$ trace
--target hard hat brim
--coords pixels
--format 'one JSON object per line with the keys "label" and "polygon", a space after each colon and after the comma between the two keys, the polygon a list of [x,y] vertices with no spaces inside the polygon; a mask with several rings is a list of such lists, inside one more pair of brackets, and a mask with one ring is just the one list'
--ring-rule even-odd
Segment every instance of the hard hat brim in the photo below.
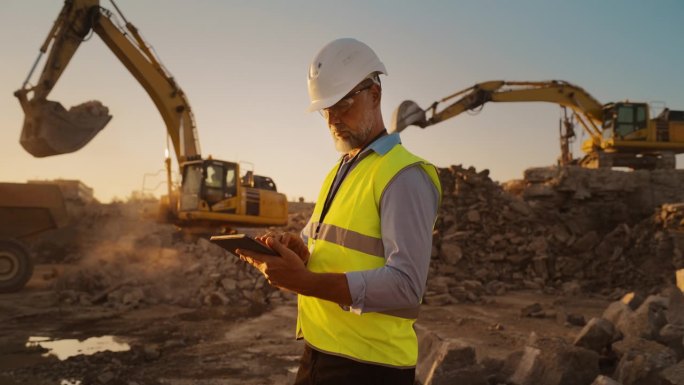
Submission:
{"label": "hard hat brim", "polygon": [[347,94],[345,93],[340,93],[324,99],[319,99],[311,102],[307,109],[307,112],[312,112],[316,111],[333,106]]}

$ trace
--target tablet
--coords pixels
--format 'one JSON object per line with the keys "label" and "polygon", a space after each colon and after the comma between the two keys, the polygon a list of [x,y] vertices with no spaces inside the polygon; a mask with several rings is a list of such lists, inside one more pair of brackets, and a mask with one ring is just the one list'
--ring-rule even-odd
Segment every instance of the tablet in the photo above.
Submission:
{"label": "tablet", "polygon": [[274,250],[257,240],[246,234],[236,234],[232,235],[221,235],[211,236],[210,241],[222,247],[231,253],[237,256],[236,249],[244,249],[275,256],[279,256]]}

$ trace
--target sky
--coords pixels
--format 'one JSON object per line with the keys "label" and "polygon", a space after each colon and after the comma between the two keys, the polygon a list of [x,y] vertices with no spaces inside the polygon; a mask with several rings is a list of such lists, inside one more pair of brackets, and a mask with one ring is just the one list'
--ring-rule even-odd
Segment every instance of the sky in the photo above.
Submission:
{"label": "sky", "polygon": [[[602,103],[627,100],[684,110],[684,51],[681,47],[684,30],[684,1],[590,0],[560,1],[525,0],[415,1],[402,0],[292,1],[185,0],[116,0],[126,19],[135,25],[186,94],[195,114],[203,156],[241,163],[243,168],[271,177],[288,199],[314,201],[326,172],[339,159],[325,122],[318,113],[307,113],[308,98],[306,80],[309,62],[324,45],[338,37],[352,37],[367,43],[386,65],[389,75],[383,78],[382,113],[388,126],[394,109],[404,100],[413,100],[425,108],[438,99],[481,82],[490,80],[529,81],[561,79],[584,88]],[[102,202],[129,197],[135,191],[164,194],[163,164],[167,130],[149,96],[96,35],[82,44],[48,99],[62,103],[67,108],[95,98],[107,106],[114,119],[81,151],[48,158],[33,158],[18,143],[24,116],[13,92],[20,88],[64,2],[56,0],[1,0],[0,5],[0,44],[2,55],[0,71],[0,182],[17,182],[39,179],[78,179],[94,189],[95,196]],[[522,178],[525,168],[554,165],[560,152],[558,135],[559,107],[546,103],[488,103],[476,116],[467,113],[423,130],[410,126],[401,135],[405,147],[440,167],[460,164],[490,171],[490,176],[500,182]],[[101,0],[102,7],[115,11],[110,1]],[[684,157],[678,156],[678,168],[684,167]],[[45,59],[31,79],[36,81]],[[580,156],[578,140],[573,151]]]}

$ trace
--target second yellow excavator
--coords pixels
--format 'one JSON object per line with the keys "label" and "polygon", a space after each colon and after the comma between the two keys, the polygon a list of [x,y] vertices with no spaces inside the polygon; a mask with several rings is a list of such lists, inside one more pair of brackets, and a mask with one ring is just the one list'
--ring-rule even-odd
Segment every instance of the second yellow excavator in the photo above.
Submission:
{"label": "second yellow excavator", "polygon": [[[480,108],[488,102],[545,102],[554,103],[573,112],[572,117],[566,116],[561,127],[561,148],[560,165],[578,163],[582,166],[590,168],[605,167],[627,167],[635,169],[675,168],[675,154],[684,153],[684,111],[664,109],[656,118],[649,118],[649,104],[626,101],[602,104],[580,87],[564,81],[552,80],[533,82],[493,81],[479,83],[435,102],[425,110],[411,100],[403,101],[394,112],[390,132],[400,132],[412,124],[424,128],[456,116],[463,112]],[[574,136],[574,121],[578,122],[590,137],[581,144],[582,151],[586,154],[582,159],[574,160],[569,148],[569,142]],[[460,99],[437,112],[438,105],[456,97]]]}
{"label": "second yellow excavator", "polygon": [[[79,46],[93,32],[98,35],[148,93],[163,118],[169,138],[173,146],[181,175],[180,186],[173,186],[170,156],[165,159],[168,184],[168,196],[162,199],[162,217],[182,227],[207,232],[238,226],[259,226],[282,225],[287,224],[287,201],[285,195],[278,192],[272,178],[256,175],[249,171],[242,174],[238,163],[207,158],[202,158],[195,119],[185,94],[142,38],[136,27],[125,19],[116,4],[111,1],[125,26],[114,24],[112,12],[99,6],[99,0],[67,0],[40,50],[39,55],[22,87],[14,94],[19,100],[25,115],[20,142],[27,151],[38,158],[77,151],[89,142],[111,119],[107,108],[98,102],[87,102],[67,110],[59,103],[46,99]],[[42,55],[47,52],[49,46],[51,51],[36,86],[27,85]]]}

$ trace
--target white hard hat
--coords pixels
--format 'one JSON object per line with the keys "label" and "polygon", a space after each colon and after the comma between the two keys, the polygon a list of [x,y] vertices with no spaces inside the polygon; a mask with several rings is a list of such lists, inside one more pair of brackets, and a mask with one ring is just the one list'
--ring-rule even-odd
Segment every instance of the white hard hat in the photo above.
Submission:
{"label": "white hard hat", "polygon": [[314,111],[330,107],[340,100],[358,84],[371,74],[378,73],[387,74],[386,68],[371,48],[365,44],[353,38],[340,38],[329,43],[315,56],[309,68],[308,77],[308,89],[310,100],[308,111]]}

